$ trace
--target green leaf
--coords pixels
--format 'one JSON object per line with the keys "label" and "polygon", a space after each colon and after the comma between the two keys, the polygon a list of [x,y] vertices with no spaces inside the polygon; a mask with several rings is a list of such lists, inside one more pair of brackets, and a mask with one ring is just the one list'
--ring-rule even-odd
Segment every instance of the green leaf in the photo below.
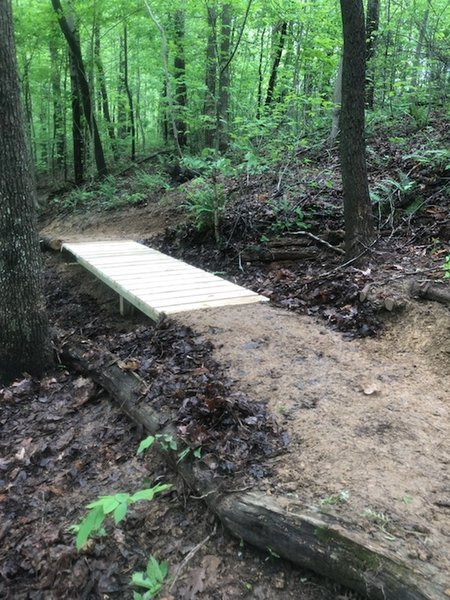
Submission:
{"label": "green leaf", "polygon": [[141,441],[139,445],[137,450],[137,454],[141,454],[141,453],[152,445],[155,441],[155,437],[150,435]]}
{"label": "green leaf", "polygon": [[115,510],[113,515],[114,521],[116,525],[120,523],[125,517],[127,513],[128,509],[128,502],[124,502],[119,504]]}
{"label": "green leaf", "polygon": [[78,531],[76,539],[76,547],[79,551],[86,543],[92,533],[100,528],[104,520],[105,516],[102,507],[98,506],[89,511],[86,517],[80,522]]}
{"label": "green leaf", "polygon": [[152,500],[155,494],[160,493],[172,487],[172,484],[158,484],[150,488],[138,491],[130,497],[130,504],[141,500]]}

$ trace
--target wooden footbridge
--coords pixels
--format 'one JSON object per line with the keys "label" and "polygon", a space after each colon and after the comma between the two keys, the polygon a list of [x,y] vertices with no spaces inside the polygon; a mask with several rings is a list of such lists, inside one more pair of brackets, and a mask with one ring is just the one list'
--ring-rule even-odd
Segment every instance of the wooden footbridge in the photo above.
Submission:
{"label": "wooden footbridge", "polygon": [[120,313],[125,314],[134,307],[155,320],[163,313],[168,315],[201,309],[268,301],[265,297],[150,248],[133,241],[125,241],[107,241],[72,243],[64,243],[61,249],[73,255],[80,264],[96,276],[104,283],[118,293],[120,301]]}

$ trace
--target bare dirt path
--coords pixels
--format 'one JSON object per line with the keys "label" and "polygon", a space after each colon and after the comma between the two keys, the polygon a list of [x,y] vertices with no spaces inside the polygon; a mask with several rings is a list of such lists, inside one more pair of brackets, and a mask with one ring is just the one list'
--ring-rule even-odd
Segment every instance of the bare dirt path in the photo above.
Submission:
{"label": "bare dirt path", "polygon": [[448,310],[439,306],[421,309],[429,313],[422,329],[414,329],[419,350],[401,338],[403,324],[398,323],[381,339],[350,342],[310,318],[296,315],[264,305],[209,310],[178,316],[178,320],[203,333],[214,342],[216,360],[227,366],[236,386],[267,405],[292,438],[289,454],[272,460],[273,477],[264,482],[264,491],[297,497],[300,502],[334,512],[357,524],[370,535],[387,545],[391,551],[434,563],[445,573],[450,571],[450,527],[448,506],[442,506],[450,497],[449,463],[450,447],[449,390],[444,376],[449,363],[447,353],[441,352],[448,360],[430,367],[425,348],[436,345],[436,332],[449,332]]}

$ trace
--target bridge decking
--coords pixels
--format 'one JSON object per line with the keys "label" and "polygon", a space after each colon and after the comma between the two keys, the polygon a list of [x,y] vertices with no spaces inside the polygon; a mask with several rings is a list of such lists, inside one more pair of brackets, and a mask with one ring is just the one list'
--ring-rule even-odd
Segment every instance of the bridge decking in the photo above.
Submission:
{"label": "bridge decking", "polygon": [[72,243],[64,243],[62,249],[73,255],[79,263],[119,294],[121,313],[125,312],[129,303],[156,321],[161,314],[173,314],[181,312],[208,308],[268,301],[267,298],[216,276],[133,241],[107,241]]}

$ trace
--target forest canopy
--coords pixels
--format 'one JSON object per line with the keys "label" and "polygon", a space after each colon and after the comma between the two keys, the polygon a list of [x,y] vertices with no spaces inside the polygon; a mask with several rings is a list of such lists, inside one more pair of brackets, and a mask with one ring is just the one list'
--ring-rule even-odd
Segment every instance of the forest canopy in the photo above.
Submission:
{"label": "forest canopy", "polygon": [[[27,125],[37,172],[72,179],[73,161],[82,161],[78,181],[95,169],[90,130],[97,127],[107,165],[168,143],[181,153],[197,154],[206,148],[235,152],[249,169],[260,168],[262,147],[267,160],[274,161],[290,147],[325,140],[330,134],[342,46],[342,29],[339,5],[336,1],[252,0],[188,0],[83,1],[19,0],[14,4],[18,58]],[[449,66],[450,13],[448,0],[369,0],[366,6],[367,68],[367,108],[371,110],[370,118],[388,118],[406,114],[418,122],[425,120],[432,109],[444,106],[448,98]],[[64,37],[60,23],[65,20],[84,64],[84,76],[77,72],[77,53]],[[93,106],[86,109],[80,77],[86,79]]]}

